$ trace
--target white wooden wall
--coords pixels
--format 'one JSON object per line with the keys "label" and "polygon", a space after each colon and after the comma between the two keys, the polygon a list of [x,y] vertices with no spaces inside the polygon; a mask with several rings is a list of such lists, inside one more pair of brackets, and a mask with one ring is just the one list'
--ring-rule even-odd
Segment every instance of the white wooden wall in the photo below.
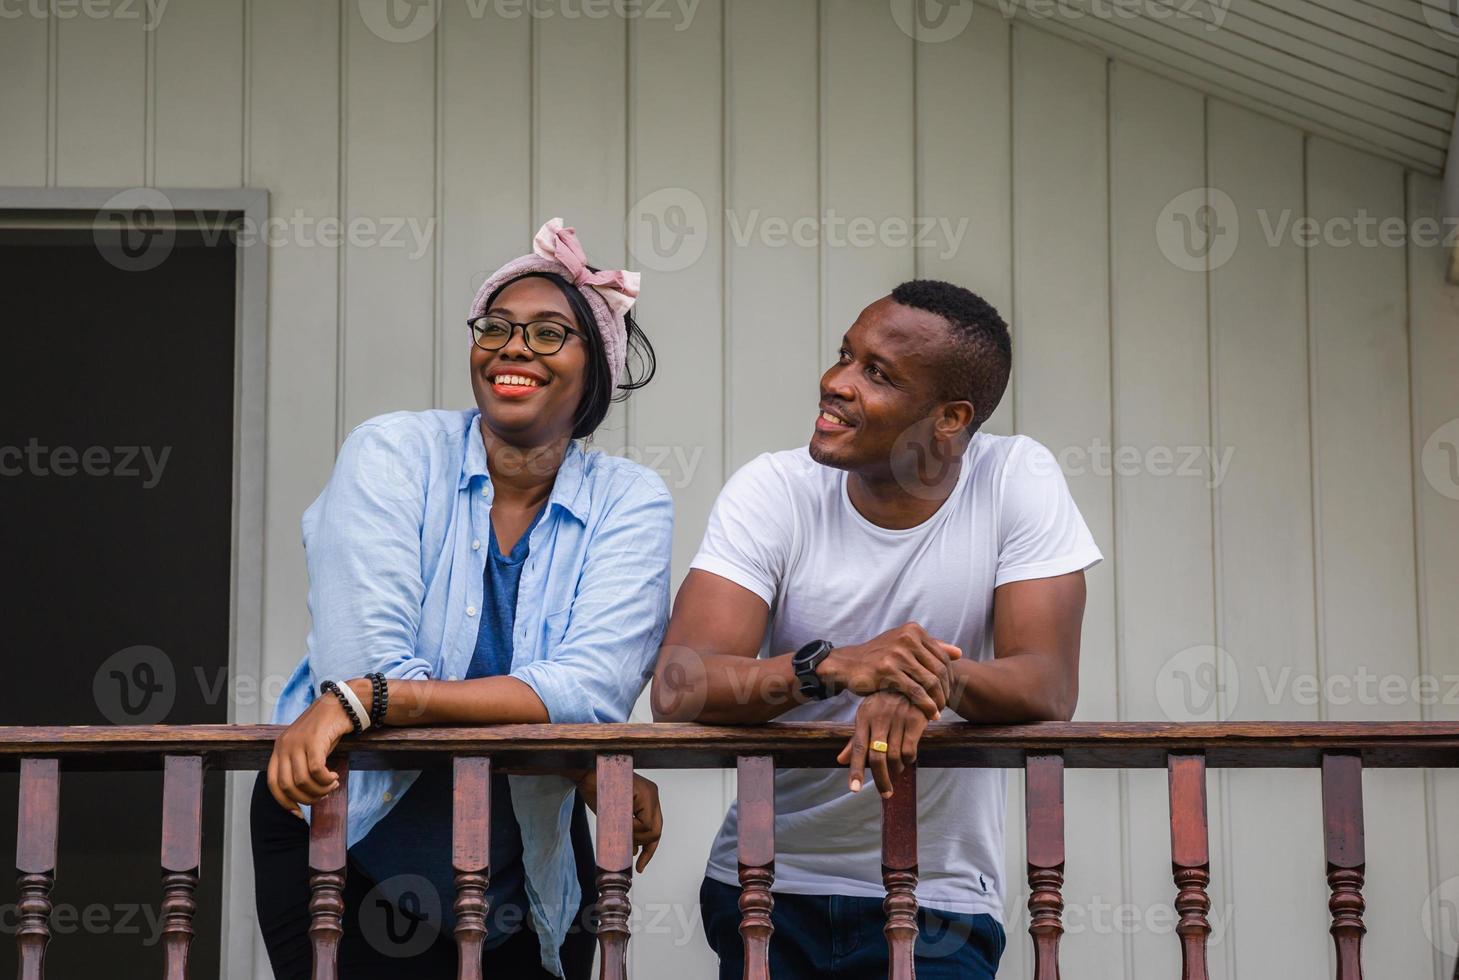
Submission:
{"label": "white wooden wall", "polygon": [[[381,411],[469,405],[464,317],[476,284],[554,214],[576,225],[595,263],[614,267],[651,253],[654,226],[633,210],[641,199],[697,204],[697,261],[670,272],[647,269],[640,317],[660,353],[660,377],[611,418],[600,445],[679,452],[663,465],[677,498],[676,570],[682,574],[722,480],[753,455],[807,439],[818,373],[860,307],[912,275],[946,277],[984,293],[1014,324],[1015,378],[989,429],[1029,433],[1057,450],[1206,446],[1233,452],[1225,478],[1073,472],[1069,483],[1108,560],[1090,574],[1079,716],[1082,720],[1457,718],[1459,704],[1332,705],[1264,695],[1285,669],[1323,679],[1359,673],[1459,676],[1459,502],[1446,495],[1433,434],[1459,415],[1459,292],[1444,285],[1442,249],[1268,245],[1261,218],[1436,214],[1437,181],[1164,80],[986,7],[950,41],[914,44],[880,3],[845,0],[700,0],[692,17],[502,19],[490,4],[447,3],[437,29],[405,44],[376,34],[380,5],[265,0],[172,0],[155,32],[136,19],[0,20],[0,184],[266,187],[274,215],[435,219],[427,251],[288,243],[270,250],[265,617],[266,670],[284,675],[299,656],[308,624],[298,524],[350,426]],[[1212,775],[1214,976],[1313,980],[1330,974],[1316,774],[1252,771]],[[1066,970],[1093,979],[1176,976],[1165,788],[1160,772],[1069,774]],[[1455,938],[1450,905],[1444,957],[1427,939],[1423,902],[1433,888],[1459,903],[1459,776],[1400,772],[1367,775],[1369,975],[1449,977]],[[709,975],[694,903],[708,842],[733,788],[718,772],[662,776],[668,827],[659,858],[634,887],[642,911],[632,955],[636,978]],[[737,243],[726,209],[741,228],[753,215],[968,218],[960,250],[882,242],[864,248]],[[1156,219],[1175,196],[1206,186],[1231,196],[1241,233],[1233,255],[1209,273],[1178,268],[1159,249]],[[1220,671],[1221,694],[1187,712],[1171,685],[1204,663]],[[1022,892],[1013,891],[1005,977],[1030,975]],[[1009,879],[1022,879],[1021,785],[1015,773],[1010,795]]]}

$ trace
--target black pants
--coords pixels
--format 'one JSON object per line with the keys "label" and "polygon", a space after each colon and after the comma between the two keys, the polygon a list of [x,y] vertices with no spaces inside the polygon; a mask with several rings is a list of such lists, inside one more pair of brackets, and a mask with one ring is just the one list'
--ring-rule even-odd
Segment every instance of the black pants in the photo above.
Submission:
{"label": "black pants", "polygon": [[[251,802],[251,826],[257,917],[276,980],[307,980],[311,976],[312,950],[308,935],[309,917],[308,824],[282,809],[269,793],[265,774],[259,774]],[[457,952],[454,938],[448,934],[421,942],[380,941],[375,928],[368,936],[360,924],[367,897],[375,885],[350,862],[346,872],[344,928],[338,955],[340,976],[356,980],[413,978],[451,980],[457,976]],[[482,955],[486,974],[514,978],[551,978],[540,964],[540,949],[535,931],[523,927],[504,943]],[[586,980],[590,975],[597,937],[585,925],[590,917],[581,913],[560,950],[566,980]],[[572,834],[585,910],[596,901],[592,844],[581,799],[574,810]],[[388,911],[394,924],[394,909]]]}

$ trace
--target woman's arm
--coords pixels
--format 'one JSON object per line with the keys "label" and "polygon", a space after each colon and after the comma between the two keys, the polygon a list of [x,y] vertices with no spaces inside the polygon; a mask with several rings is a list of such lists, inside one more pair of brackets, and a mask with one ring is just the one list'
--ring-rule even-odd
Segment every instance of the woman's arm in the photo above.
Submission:
{"label": "woman's arm", "polygon": [[[491,677],[451,682],[390,681],[386,725],[500,723],[546,723],[547,709],[528,686],[510,677]],[[298,805],[311,805],[339,787],[338,775],[326,765],[329,755],[353,727],[337,697],[328,694],[315,702],[278,740],[267,771],[270,791],[282,807],[299,815]],[[658,847],[663,822],[657,785],[640,775],[633,776],[633,834],[638,856],[636,868],[642,873]],[[595,769],[537,770],[533,772],[564,776],[574,782],[589,808],[597,812],[597,785]],[[367,678],[345,681],[369,712],[372,704],[372,684]]]}

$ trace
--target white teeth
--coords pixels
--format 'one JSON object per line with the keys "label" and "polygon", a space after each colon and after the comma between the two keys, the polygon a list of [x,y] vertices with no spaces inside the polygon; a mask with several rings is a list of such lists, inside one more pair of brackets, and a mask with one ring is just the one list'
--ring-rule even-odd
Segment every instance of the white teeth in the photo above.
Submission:
{"label": "white teeth", "polygon": [[492,378],[494,384],[532,387],[539,386],[540,382],[535,379],[526,376],[514,375],[498,375]]}
{"label": "white teeth", "polygon": [[849,422],[842,419],[822,410],[821,417],[834,424],[846,426],[849,426]]}

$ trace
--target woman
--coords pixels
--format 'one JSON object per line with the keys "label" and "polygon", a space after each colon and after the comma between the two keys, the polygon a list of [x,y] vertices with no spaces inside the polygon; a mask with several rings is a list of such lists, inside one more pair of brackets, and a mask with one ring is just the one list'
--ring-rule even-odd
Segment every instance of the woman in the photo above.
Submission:
{"label": "woman", "polygon": [[[372,725],[619,722],[625,719],[651,671],[667,615],[672,506],[661,480],[644,466],[584,450],[579,443],[603,421],[614,393],[638,388],[653,376],[653,352],[630,312],[638,291],[638,274],[590,267],[572,230],[554,218],[539,230],[530,253],[503,266],[482,285],[472,307],[470,370],[477,408],[473,411],[397,413],[363,423],[344,441],[330,481],[303,519],[312,623],[306,655],[284,689],[274,720],[288,725],[253,793],[252,826],[258,917],[276,977],[309,976],[307,833],[302,811],[339,785],[325,760],[343,738]],[[439,769],[422,773],[355,771],[349,779],[349,854],[339,972],[343,977],[455,977],[450,772]],[[594,773],[493,776],[488,930],[484,958],[487,975],[587,977],[596,940],[579,918],[593,900],[591,851],[583,806],[595,804]],[[637,778],[634,796],[635,839],[641,871],[657,846],[661,823],[656,787]]]}

